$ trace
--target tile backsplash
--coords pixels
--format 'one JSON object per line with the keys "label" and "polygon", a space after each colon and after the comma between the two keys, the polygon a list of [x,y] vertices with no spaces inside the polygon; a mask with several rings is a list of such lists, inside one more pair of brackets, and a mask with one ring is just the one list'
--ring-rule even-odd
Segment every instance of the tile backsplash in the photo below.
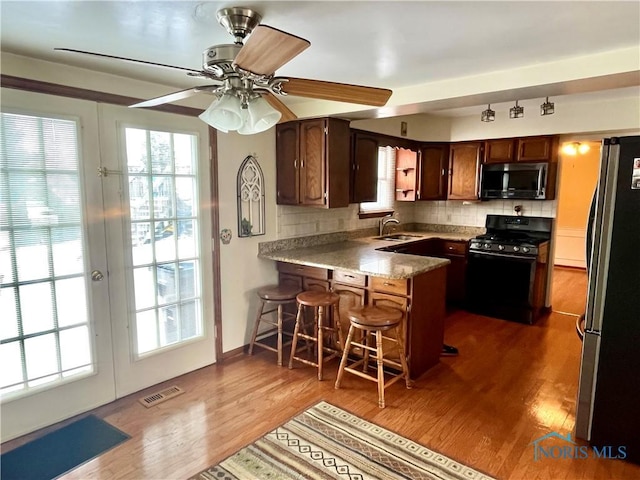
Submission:
{"label": "tile backsplash", "polygon": [[[417,223],[476,227],[484,227],[487,214],[515,215],[514,206],[522,205],[522,215],[533,216],[556,217],[556,201],[536,201],[492,200],[483,202],[441,201],[417,202],[395,202],[395,216],[402,224]],[[330,209],[319,209],[307,207],[287,206],[277,206],[277,238],[281,239],[312,235],[350,231],[371,228],[377,228],[379,219],[358,219],[359,207],[356,203],[344,208]]]}
{"label": "tile backsplash", "polygon": [[421,223],[466,226],[485,227],[486,214],[516,215],[514,208],[518,204],[522,207],[521,214],[527,216],[555,217],[557,200],[545,201],[501,200],[491,200],[479,202],[445,201],[423,202],[416,203],[414,210],[414,222]]}

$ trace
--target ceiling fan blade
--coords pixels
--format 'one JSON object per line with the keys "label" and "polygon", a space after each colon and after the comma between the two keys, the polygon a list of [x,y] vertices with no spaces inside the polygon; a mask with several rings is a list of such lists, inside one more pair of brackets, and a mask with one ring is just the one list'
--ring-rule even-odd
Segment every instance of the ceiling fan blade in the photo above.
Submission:
{"label": "ceiling fan blade", "polygon": [[54,48],[54,50],[63,51],[82,54],[95,56],[105,58],[119,60],[129,62],[142,64],[167,68],[176,69],[199,74],[203,73],[201,71],[188,68],[175,66],[140,60],[123,57],[115,56],[104,54],[85,51],[65,48]]}
{"label": "ceiling fan blade", "polygon": [[217,88],[217,85],[209,85],[211,86],[195,87],[175,92],[134,104],[129,106],[130,108],[151,107],[167,103],[171,103],[177,101],[187,98],[196,94],[205,92],[210,94],[212,88]]}
{"label": "ceiling fan blade", "polygon": [[310,46],[310,41],[265,25],[260,25],[255,28],[234,60],[234,64],[242,69],[258,75],[271,75],[279,68],[288,62]]}
{"label": "ceiling fan blade", "polygon": [[296,78],[289,77],[287,82],[282,83],[282,91],[289,95],[311,98],[344,102],[375,106],[384,106],[393,92],[387,89],[331,82],[325,81]]}
{"label": "ceiling fan blade", "polygon": [[280,112],[282,116],[279,123],[290,121],[298,118],[283,102],[279,100],[276,96],[269,92],[264,95],[265,100],[274,108]]}

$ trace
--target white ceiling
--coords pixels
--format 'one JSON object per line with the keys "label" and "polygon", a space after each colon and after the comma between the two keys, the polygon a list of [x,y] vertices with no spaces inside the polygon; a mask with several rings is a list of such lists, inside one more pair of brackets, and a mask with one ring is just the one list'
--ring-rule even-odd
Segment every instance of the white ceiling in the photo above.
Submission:
{"label": "white ceiling", "polygon": [[[603,91],[608,96],[638,94],[637,87],[630,92],[628,87],[640,85],[640,56],[633,72],[607,74],[607,68],[595,69],[599,74],[575,72],[542,78],[539,84],[515,81],[520,72],[554,62],[558,66],[582,56],[588,62],[614,51],[640,47],[640,2],[590,1],[521,2],[447,1],[375,2],[363,1],[335,2],[284,1],[280,2],[102,1],[11,1],[1,0],[1,51],[130,77],[167,85],[167,92],[206,83],[178,71],[55,51],[53,47],[65,47],[197,69],[201,68],[201,52],[209,46],[232,42],[232,37],[215,21],[218,8],[237,6],[253,8],[263,15],[263,23],[308,39],[312,46],[280,69],[276,74],[390,88],[399,93],[391,99],[393,114],[427,112],[451,115],[461,114],[463,107],[556,95]],[[513,79],[510,85],[471,94],[465,91],[447,92],[448,81],[467,77],[496,75],[501,72]],[[420,86],[440,85],[438,95],[420,95]],[[382,116],[384,112],[357,112],[352,117]],[[285,101],[295,111],[299,100],[290,98]]]}

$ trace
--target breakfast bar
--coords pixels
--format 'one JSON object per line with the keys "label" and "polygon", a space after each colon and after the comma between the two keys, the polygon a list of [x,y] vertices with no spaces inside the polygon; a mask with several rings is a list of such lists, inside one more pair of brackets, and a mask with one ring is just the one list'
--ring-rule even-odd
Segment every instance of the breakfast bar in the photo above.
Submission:
{"label": "breakfast bar", "polygon": [[312,246],[289,249],[263,249],[258,257],[277,261],[280,284],[291,284],[305,290],[331,290],[340,295],[341,318],[346,318],[346,310],[357,305],[393,306],[404,311],[403,326],[408,362],[411,378],[416,378],[438,363],[443,344],[444,330],[446,278],[448,259],[381,251],[390,243],[371,237],[365,237]]}

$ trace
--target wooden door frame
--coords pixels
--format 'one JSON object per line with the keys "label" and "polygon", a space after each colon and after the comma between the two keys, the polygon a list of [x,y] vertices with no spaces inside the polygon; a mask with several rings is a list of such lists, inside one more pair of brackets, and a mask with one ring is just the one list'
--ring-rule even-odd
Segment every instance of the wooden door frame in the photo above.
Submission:
{"label": "wooden door frame", "polygon": [[[216,363],[222,363],[223,359],[221,291],[220,282],[220,242],[217,233],[219,229],[219,207],[217,141],[217,130],[209,126],[210,163],[211,213],[212,244],[213,248],[212,256],[213,282],[215,351]],[[8,75],[0,74],[0,87],[9,88],[45,94],[124,106],[128,106],[143,101],[142,99],[75,87],[47,82]],[[201,114],[203,110],[195,108],[169,104],[164,104],[148,109],[164,112],[196,117]]]}

